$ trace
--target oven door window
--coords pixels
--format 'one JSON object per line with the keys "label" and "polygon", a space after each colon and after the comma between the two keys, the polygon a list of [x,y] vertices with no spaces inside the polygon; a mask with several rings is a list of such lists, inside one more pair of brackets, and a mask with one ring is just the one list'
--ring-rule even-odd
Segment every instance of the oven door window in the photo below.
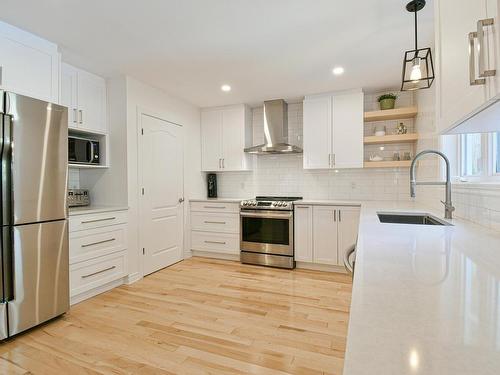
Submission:
{"label": "oven door window", "polygon": [[242,240],[246,242],[264,243],[268,244],[285,245],[290,245],[290,237],[289,227],[290,223],[289,219],[264,218],[246,217],[242,217]]}

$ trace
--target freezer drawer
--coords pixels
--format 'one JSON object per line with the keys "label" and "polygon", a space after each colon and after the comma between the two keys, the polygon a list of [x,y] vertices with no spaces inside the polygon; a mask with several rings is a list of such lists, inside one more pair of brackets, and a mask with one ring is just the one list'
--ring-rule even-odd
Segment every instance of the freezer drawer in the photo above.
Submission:
{"label": "freezer drawer", "polygon": [[69,262],[68,239],[68,227],[67,220],[57,221],[11,227],[13,248],[13,299],[8,302],[9,337],[64,313],[69,309]]}

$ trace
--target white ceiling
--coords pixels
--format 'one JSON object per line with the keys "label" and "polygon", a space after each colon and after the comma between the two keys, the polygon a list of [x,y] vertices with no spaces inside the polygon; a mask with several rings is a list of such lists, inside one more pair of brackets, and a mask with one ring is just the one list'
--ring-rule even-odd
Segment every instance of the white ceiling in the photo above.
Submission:
{"label": "white ceiling", "polygon": [[[406,1],[394,0],[137,0],[0,0],[0,19],[59,44],[65,61],[105,76],[127,74],[202,107],[245,102],[254,103],[273,98],[296,98],[306,94],[361,87],[369,91],[382,88],[400,86],[403,51],[413,48],[413,16],[404,9]],[[429,0],[427,6],[419,14],[420,47],[428,47],[432,41],[433,2]],[[345,74],[339,78],[331,75],[331,69],[338,65],[345,67]],[[224,82],[233,86],[230,93],[221,92],[220,87]]]}

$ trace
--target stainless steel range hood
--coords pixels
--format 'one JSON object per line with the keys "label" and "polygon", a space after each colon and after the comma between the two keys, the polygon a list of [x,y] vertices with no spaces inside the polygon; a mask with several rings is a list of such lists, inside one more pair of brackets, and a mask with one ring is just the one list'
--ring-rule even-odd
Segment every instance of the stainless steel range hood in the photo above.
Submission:
{"label": "stainless steel range hood", "polygon": [[283,99],[264,101],[264,128],[265,144],[260,145],[247,148],[244,149],[245,152],[253,154],[279,154],[302,153],[303,151],[301,148],[287,143],[288,133],[288,127],[287,104]]}

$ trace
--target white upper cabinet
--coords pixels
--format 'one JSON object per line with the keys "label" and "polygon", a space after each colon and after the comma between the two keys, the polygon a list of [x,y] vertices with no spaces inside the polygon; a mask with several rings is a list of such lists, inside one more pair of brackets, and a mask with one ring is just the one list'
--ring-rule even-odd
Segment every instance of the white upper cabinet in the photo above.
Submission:
{"label": "white upper cabinet", "polygon": [[331,168],[332,140],[332,110],[333,102],[331,96],[305,99],[303,106],[303,163],[305,169],[324,169]]}
{"label": "white upper cabinet", "polygon": [[339,93],[306,97],[304,101],[304,118],[303,131],[304,153],[303,162],[304,169],[363,168],[363,93],[359,90]]}
{"label": "white upper cabinet", "polygon": [[243,171],[251,169],[251,157],[244,152],[244,148],[248,147],[252,144],[251,111],[247,106],[243,105],[205,109],[201,112],[202,164],[202,171]]}
{"label": "white upper cabinet", "polygon": [[51,43],[36,36],[2,22],[0,22],[0,89],[14,92],[20,94],[55,103],[59,103],[59,81],[60,55],[57,50],[57,45]]}
{"label": "white upper cabinet", "polygon": [[202,171],[216,171],[222,169],[222,117],[223,115],[222,110],[211,110],[201,112],[201,128],[202,150]]}
{"label": "white upper cabinet", "polygon": [[69,124],[70,129],[80,130],[103,134],[107,132],[106,109],[107,102],[106,93],[106,83],[104,78],[95,75],[63,63],[61,77],[61,104],[68,106]]}
{"label": "white upper cabinet", "polygon": [[498,101],[500,92],[499,37],[500,29],[498,13],[498,0],[437,0],[435,4],[436,64],[437,127],[441,133],[459,133],[489,131],[499,129],[498,124],[492,124],[487,121],[477,121],[476,116],[493,103]]}

